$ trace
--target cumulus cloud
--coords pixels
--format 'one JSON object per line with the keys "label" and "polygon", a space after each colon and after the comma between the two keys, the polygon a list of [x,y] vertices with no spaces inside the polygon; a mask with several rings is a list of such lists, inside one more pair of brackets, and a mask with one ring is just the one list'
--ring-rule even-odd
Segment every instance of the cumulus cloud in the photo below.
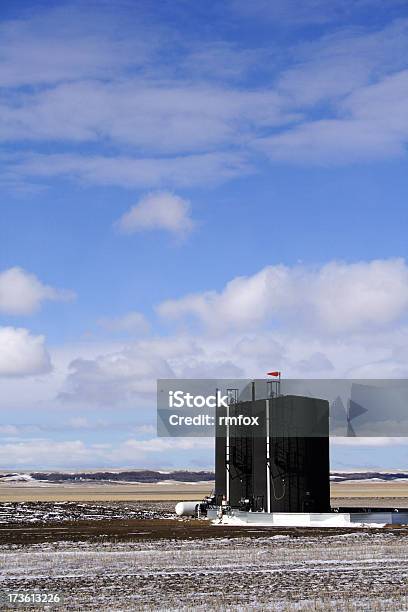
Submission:
{"label": "cumulus cloud", "polygon": [[20,377],[48,373],[51,369],[51,360],[44,343],[44,337],[31,335],[27,329],[22,328],[4,327],[0,327],[0,377]]}
{"label": "cumulus cloud", "polygon": [[256,327],[270,321],[289,322],[296,327],[300,324],[329,333],[340,333],[360,331],[369,328],[381,328],[395,322],[408,313],[408,266],[402,258],[349,264],[338,262],[332,262],[315,269],[299,266],[290,267],[281,265],[267,267],[252,276],[235,278],[229,282],[221,292],[210,291],[163,302],[157,309],[161,316],[171,319],[193,316],[201,321],[210,329],[233,328],[243,329]]}
{"label": "cumulus cloud", "polygon": [[35,312],[40,306],[43,301],[48,300],[58,301],[63,300],[69,300],[74,298],[73,292],[62,290],[58,290],[44,284],[34,275],[29,273],[23,269],[18,267],[13,267],[0,273],[0,312],[13,315],[26,315]]}
{"label": "cumulus cloud", "polygon": [[174,378],[174,373],[165,359],[153,354],[145,354],[134,347],[99,356],[94,359],[75,359],[69,366],[70,372],[67,378],[65,390],[60,394],[60,400],[72,402],[84,402],[110,406],[135,400],[136,397],[152,396],[155,391],[157,378]]}
{"label": "cumulus cloud", "polygon": [[127,347],[118,347],[116,351],[106,352],[86,359],[78,358],[70,362],[68,375],[58,398],[67,405],[80,404],[84,410],[93,406],[126,407],[150,411],[154,410],[154,406],[157,378],[235,378],[245,376],[245,371],[237,362],[237,354],[233,344],[225,343],[222,337],[218,345],[204,337],[195,337],[188,335],[177,334],[163,337],[151,337],[135,341]]}
{"label": "cumulus cloud", "polygon": [[[79,403],[83,406],[137,406],[151,410],[156,378],[245,378],[262,377],[271,369],[281,369],[286,377],[355,377],[368,378],[377,377],[379,372],[391,378],[407,376],[406,351],[408,340],[408,266],[402,258],[348,264],[335,261],[314,269],[303,266],[268,266],[252,276],[233,279],[219,292],[206,292],[162,303],[158,308],[159,314],[168,319],[182,319],[184,331],[171,333],[164,337],[150,337],[135,341],[128,347],[102,352],[98,355],[71,360],[69,373],[59,398],[64,401]],[[191,317],[201,323],[188,331],[184,321]]]}
{"label": "cumulus cloud", "polygon": [[119,230],[123,233],[131,234],[139,231],[152,230],[165,230],[179,237],[184,237],[193,230],[194,223],[191,217],[191,207],[189,201],[169,192],[155,192],[147,195],[140,199],[138,203],[134,206],[120,218],[116,225]]}
{"label": "cumulus cloud", "polygon": [[146,333],[149,330],[150,326],[144,315],[142,313],[135,311],[131,311],[119,317],[111,318],[101,318],[98,322],[100,326],[110,332],[117,333],[140,334]]}

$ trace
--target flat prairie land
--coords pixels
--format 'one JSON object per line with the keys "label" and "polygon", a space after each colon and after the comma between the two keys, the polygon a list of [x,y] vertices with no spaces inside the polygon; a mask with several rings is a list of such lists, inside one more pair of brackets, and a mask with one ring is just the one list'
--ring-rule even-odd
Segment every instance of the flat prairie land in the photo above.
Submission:
{"label": "flat prairie land", "polygon": [[357,480],[331,484],[331,502],[332,506],[362,506],[408,508],[408,482],[370,482]]}
{"label": "flat prairie land", "polygon": [[14,483],[0,483],[0,502],[40,502],[54,502],[70,501],[74,502],[123,501],[185,501],[200,500],[211,493],[214,486],[214,482],[184,483],[177,482],[144,484],[134,483],[113,483],[99,482],[91,483],[87,482],[79,483]]}
{"label": "flat prairie land", "polygon": [[[211,493],[214,487],[214,481],[186,483],[176,481],[146,484],[134,483],[89,482],[67,483],[47,483],[34,481],[29,483],[5,482],[0,484],[0,502],[57,502],[70,501],[74,502],[153,501],[185,501],[200,500]],[[331,502],[333,507],[341,506],[404,507],[408,507],[408,482],[370,482],[357,480],[331,484]]]}

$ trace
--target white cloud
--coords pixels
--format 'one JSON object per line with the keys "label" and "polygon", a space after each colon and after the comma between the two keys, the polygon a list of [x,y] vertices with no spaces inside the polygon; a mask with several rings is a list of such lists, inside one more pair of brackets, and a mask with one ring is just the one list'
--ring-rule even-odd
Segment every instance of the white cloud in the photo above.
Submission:
{"label": "white cloud", "polygon": [[380,371],[384,377],[405,377],[408,373],[406,362],[406,347],[408,343],[407,308],[407,266],[403,260],[379,260],[354,264],[331,263],[319,268],[271,266],[250,277],[234,278],[221,292],[209,292],[161,304],[159,312],[168,317],[194,317],[204,324],[201,329],[190,330],[183,324],[184,331],[170,329],[168,335],[140,339],[125,347],[120,342],[111,342],[105,345],[90,342],[52,351],[56,369],[52,378],[47,384],[49,391],[42,385],[29,381],[23,385],[17,385],[10,379],[2,383],[2,406],[54,406],[55,396],[59,394],[65,406],[80,405],[82,411],[93,410],[95,406],[152,410],[156,379],[177,377],[260,377],[272,369],[282,370],[285,377],[376,377]]}
{"label": "white cloud", "polygon": [[131,311],[119,317],[113,318],[101,318],[98,322],[100,326],[110,332],[118,333],[141,334],[145,333],[149,330],[150,326],[144,315],[142,313],[135,311]]}
{"label": "white cloud", "polygon": [[69,367],[70,371],[66,382],[64,391],[60,394],[60,399],[67,402],[81,402],[111,406],[133,402],[136,397],[152,396],[155,391],[157,378],[174,378],[174,373],[165,359],[153,354],[145,354],[137,350],[136,346],[113,353],[98,356],[94,359],[85,359],[79,358],[71,362]]}
{"label": "white cloud", "polygon": [[[201,454],[202,467],[206,467],[212,464],[212,460],[214,443],[212,439],[197,438],[191,439],[154,438],[146,440],[128,439],[116,445],[108,444],[88,444],[81,440],[56,441],[48,438],[39,438],[16,441],[10,441],[0,444],[0,462],[4,469],[61,469],[74,468],[78,469],[112,467],[129,467],[146,468],[146,464],[152,467],[161,468],[176,466],[188,467],[192,462],[192,450]],[[180,461],[180,452],[184,454],[184,458]]]}
{"label": "white cloud", "polygon": [[20,428],[14,425],[1,425],[0,428],[0,435],[3,436],[8,436],[12,437],[17,436],[20,432]]}
{"label": "white cloud", "polygon": [[241,16],[259,19],[263,21],[290,23],[293,25],[316,24],[321,24],[338,17],[344,3],[338,0],[328,3],[323,0],[306,0],[300,4],[294,0],[276,0],[272,3],[267,0],[253,0],[251,3],[244,0],[231,0],[230,4],[232,9]]}
{"label": "white cloud", "polygon": [[98,185],[115,185],[127,188],[140,187],[159,187],[166,185],[185,187],[194,185],[211,184],[252,173],[253,169],[247,159],[242,153],[232,152],[213,152],[208,153],[182,156],[178,157],[148,158],[117,156],[93,156],[62,154],[39,154],[23,155],[12,159],[5,171],[3,179],[8,182],[18,182],[27,177],[41,178],[52,177],[64,177]]}
{"label": "white cloud", "polygon": [[308,358],[300,360],[297,364],[298,369],[304,371],[307,376],[311,372],[333,372],[334,368],[333,364],[330,361],[324,353],[320,352],[316,352],[311,354]]}
{"label": "white cloud", "polygon": [[[4,152],[5,170],[2,183],[14,189],[25,189],[24,180],[60,177],[100,185],[117,185],[124,187],[172,188],[229,180],[252,172],[260,152],[273,161],[326,164],[381,159],[404,155],[408,134],[407,120],[405,112],[408,20],[389,21],[383,28],[349,27],[335,31],[328,29],[322,36],[279,50],[278,61],[275,47],[257,48],[211,40],[180,43],[180,37],[160,35],[163,26],[157,23],[152,28],[138,14],[137,37],[124,33],[119,40],[113,25],[116,18],[105,8],[92,23],[91,32],[85,31],[75,12],[67,19],[62,9],[48,12],[39,17],[6,23],[0,28],[7,43],[0,65],[5,88],[0,96],[0,140],[32,142],[33,154]],[[261,15],[275,14],[284,21],[286,12],[299,18],[324,15],[322,1],[316,0],[299,10],[295,3],[279,3],[272,9],[261,3],[250,9]],[[72,143],[97,143],[101,153],[97,155],[72,154]],[[260,57],[263,63],[256,90],[245,74],[252,66],[259,71]],[[45,156],[40,144],[57,140],[61,152]],[[340,1],[334,9],[325,7],[330,14],[347,15],[346,3]],[[18,85],[30,83],[42,86],[18,89]],[[164,60],[170,48],[175,62]]]}
{"label": "white cloud", "polygon": [[18,267],[13,267],[0,273],[0,312],[13,315],[25,315],[30,314],[37,310],[43,301],[48,300],[71,300],[75,295],[71,292],[55,289],[40,282],[36,276]]}
{"label": "white cloud", "polygon": [[275,88],[281,97],[286,99],[287,109],[300,114],[300,120],[291,126],[254,140],[254,147],[266,153],[272,161],[308,164],[347,164],[359,161],[381,160],[405,155],[408,136],[408,121],[405,104],[407,85],[408,22],[405,18],[390,22],[381,28],[370,29],[354,28],[341,29],[300,44],[293,50],[294,62],[278,76]]}
{"label": "white cloud", "polygon": [[237,379],[245,377],[244,370],[233,362],[232,360],[224,359],[220,359],[214,356],[213,360],[202,360],[194,358],[185,359],[183,364],[180,368],[178,374],[179,378],[194,379]]}
{"label": "white cloud", "polygon": [[68,421],[67,426],[76,429],[87,429],[91,427],[92,426],[88,419],[85,417],[78,416],[72,418]]}
{"label": "white cloud", "polygon": [[401,360],[393,354],[392,347],[390,353],[386,358],[374,359],[370,359],[370,356],[367,356],[367,361],[352,368],[351,373],[354,378],[369,379],[375,379],[380,377],[382,379],[404,379],[408,377],[408,364],[405,360]]}
{"label": "white cloud", "polygon": [[391,0],[385,5],[379,0],[355,0],[351,2],[347,0],[332,0],[328,3],[324,0],[303,0],[300,4],[299,0],[275,0],[271,2],[267,0],[253,0],[249,3],[245,0],[231,0],[230,7],[239,15],[245,18],[252,18],[273,24],[295,27],[303,27],[311,24],[324,25],[334,21],[348,25],[352,18],[361,11],[363,16],[368,9],[379,15],[382,9],[389,15],[392,10],[401,4],[401,0]]}
{"label": "white cloud", "polygon": [[[91,343],[81,344],[52,353],[56,371],[42,383],[35,379],[26,380],[23,385],[12,379],[2,380],[0,399],[4,410],[10,410],[10,405],[19,410],[23,407],[54,411],[57,394],[63,400],[61,408],[68,411],[80,406],[81,416],[94,413],[95,408],[123,411],[134,410],[150,422],[155,410],[155,386],[157,378],[187,377],[200,378],[245,378],[264,377],[267,371],[277,369],[282,371],[284,378],[351,378],[406,377],[408,373],[406,362],[406,347],[408,343],[408,327],[397,324],[382,330],[371,329],[333,335],[319,331],[307,324],[295,326],[291,323],[267,329],[264,324],[250,333],[238,329],[230,330],[220,328],[217,333],[182,333],[175,331],[164,337],[151,337],[133,342],[131,346],[124,348],[118,343],[105,346]],[[70,370],[67,379],[67,369],[70,363]]]}
{"label": "white cloud", "polygon": [[123,35],[122,28],[115,27],[119,21],[118,12],[109,8],[106,4],[95,11],[83,5],[77,6],[73,3],[69,6],[61,3],[48,10],[37,10],[28,12],[19,19],[3,20],[0,29],[0,35],[4,45],[0,61],[0,83],[2,87],[18,87],[24,85],[39,85],[77,79],[114,77],[119,70],[132,66],[139,67],[147,61],[156,47],[155,39],[147,29],[139,28],[138,35],[133,37]]}
{"label": "white cloud", "polygon": [[160,229],[165,230],[179,237],[184,237],[193,230],[194,223],[191,217],[191,207],[189,201],[169,192],[155,192],[147,195],[141,198],[138,203],[134,206],[120,218],[116,225],[122,233],[131,234],[139,231]]}
{"label": "white cloud", "polygon": [[273,53],[271,49],[263,48],[243,48],[238,44],[234,44],[223,41],[213,41],[209,42],[197,41],[186,57],[181,62],[181,69],[192,78],[208,79],[212,81],[217,80],[224,84],[229,81],[234,82],[241,80],[245,75],[258,67],[260,62],[273,57]]}
{"label": "white cloud", "polygon": [[201,438],[197,437],[193,438],[161,438],[157,437],[146,440],[142,440],[130,439],[124,442],[123,446],[119,452],[123,452],[127,457],[131,457],[133,453],[147,453],[164,452],[177,449],[186,450],[192,450],[200,448],[208,448],[212,449],[214,446],[214,441],[210,438]]}
{"label": "white cloud", "polygon": [[371,437],[333,437],[330,442],[335,446],[345,446],[354,448],[365,447],[373,447],[377,448],[402,445],[406,445],[408,440],[407,438],[401,437]]}
{"label": "white cloud", "polygon": [[381,125],[377,127],[375,123],[350,119],[333,119],[331,120],[322,120],[302,124],[298,127],[269,138],[259,140],[255,145],[273,160],[304,164],[317,164],[325,166],[336,164],[348,164],[353,162],[381,160],[401,156],[404,151],[404,140],[398,135],[387,129],[383,130]]}
{"label": "white cloud", "polygon": [[92,461],[92,455],[97,458],[101,454],[91,445],[88,446],[80,440],[64,441],[57,441],[50,439],[27,439],[18,441],[9,441],[0,445],[0,460],[6,469],[32,468],[37,469],[71,467],[82,467],[88,464],[95,465]]}
{"label": "white cloud", "polygon": [[253,0],[251,3],[244,0],[231,0],[230,4],[232,9],[240,15],[246,18],[253,18],[265,20],[270,22],[289,23],[293,25],[316,24],[320,24],[325,23],[337,16],[341,3],[337,1],[328,3],[321,0],[313,0],[305,1],[300,4],[294,0],[276,0],[272,3],[267,0]]}
{"label": "white cloud", "polygon": [[80,404],[85,411],[93,406],[120,407],[124,408],[129,406],[151,412],[155,409],[156,382],[158,378],[233,378],[244,376],[244,371],[236,362],[236,351],[230,352],[231,346],[222,348],[223,338],[219,346],[209,345],[206,338],[194,337],[179,334],[166,337],[153,337],[136,341],[126,347],[118,347],[116,351],[100,354],[93,357],[74,359],[69,365],[69,374],[58,397],[67,405]]}
{"label": "white cloud", "polygon": [[[119,467],[169,469],[173,468],[194,469],[213,469],[214,440],[205,438],[152,438],[145,440],[130,438],[116,444],[91,444],[79,439],[58,441],[48,438],[35,438],[16,440],[2,440],[0,444],[0,461],[3,468],[11,470],[66,469],[115,468]],[[367,448],[378,449],[398,446],[405,448],[407,444],[407,438],[376,437],[366,438],[344,438],[336,437],[331,440],[333,447],[348,447],[355,450]]]}
{"label": "white cloud", "polygon": [[142,435],[152,435],[156,434],[156,426],[146,424],[140,425],[133,421],[126,422],[118,421],[114,418],[107,419],[95,418],[90,419],[84,416],[78,415],[71,418],[59,425],[43,425],[40,431],[49,432],[61,431],[66,432],[70,430],[81,430],[85,432],[108,432],[111,434],[115,432],[125,433],[125,435],[135,434]]}
{"label": "white cloud", "polygon": [[[347,62],[339,69],[329,60],[325,70],[320,72],[321,84],[314,73],[314,87],[308,87],[308,77],[303,73],[306,82],[303,92],[314,102],[332,97],[336,98],[331,116],[312,121],[306,119],[295,126],[269,137],[262,138],[255,142],[255,146],[267,154],[271,159],[305,163],[321,163],[325,165],[333,163],[347,164],[356,161],[384,159],[405,155],[408,138],[408,115],[406,101],[408,93],[408,70],[402,70],[390,76],[385,76],[373,83],[368,83],[371,72],[363,67],[353,66],[350,70]],[[291,76],[291,82],[296,79],[293,85],[298,91],[302,72],[301,68],[297,74]],[[330,72],[333,78],[327,78],[326,72]],[[356,86],[358,80],[363,82]]]}
{"label": "white cloud", "polygon": [[[361,88],[377,82],[389,74],[390,69],[394,74],[406,66],[406,56],[408,52],[408,20],[401,19],[390,23],[381,29],[364,30],[352,27],[338,30],[300,44],[293,50],[295,62],[279,75],[276,87],[280,94],[286,97],[288,104],[294,108],[304,107],[306,109],[311,105],[325,101],[331,103],[342,102],[345,96]],[[333,106],[329,106],[328,113],[333,112]]]}
{"label": "white cloud", "polygon": [[408,267],[402,258],[349,264],[334,261],[315,270],[301,266],[289,267],[281,265],[267,267],[250,277],[238,277],[230,281],[220,293],[211,291],[164,302],[157,307],[161,316],[171,319],[193,316],[201,321],[210,329],[218,330],[227,328],[248,329],[273,321],[290,323],[292,327],[307,326],[328,333],[340,333],[360,331],[369,328],[383,328],[408,314]]}
{"label": "white cloud", "polygon": [[91,347],[77,347],[77,356],[87,350],[87,358],[71,359],[71,370],[61,395],[68,405],[72,402],[79,403],[86,409],[99,405],[124,407],[129,405],[152,411],[156,379],[176,377],[211,378],[262,377],[271,369],[282,370],[285,377],[339,378],[388,376],[393,378],[407,376],[406,347],[408,340],[408,326],[403,323],[408,307],[407,287],[407,266],[403,260],[379,260],[355,264],[333,263],[317,268],[270,266],[251,277],[235,279],[220,292],[210,292],[162,304],[159,310],[163,315],[176,317],[195,316],[205,325],[200,331],[175,331],[164,337],[150,337],[133,342],[129,347],[105,348],[92,355]]}
{"label": "white cloud", "polygon": [[[279,125],[288,121],[292,117],[285,111],[284,100],[277,92],[270,89],[255,91],[183,82],[166,83],[156,82],[151,84],[127,77],[120,81],[63,83],[51,88],[28,94],[16,106],[15,97],[0,96],[0,140],[42,141],[47,140],[83,142],[107,140],[120,144],[132,145],[157,154],[164,153],[181,154],[207,151],[227,143],[238,144],[258,127]],[[85,97],[88,104],[82,104]]]}
{"label": "white cloud", "polygon": [[32,336],[27,329],[22,328],[4,327],[0,327],[0,377],[20,377],[48,373],[51,369],[51,361],[44,344],[44,336]]}

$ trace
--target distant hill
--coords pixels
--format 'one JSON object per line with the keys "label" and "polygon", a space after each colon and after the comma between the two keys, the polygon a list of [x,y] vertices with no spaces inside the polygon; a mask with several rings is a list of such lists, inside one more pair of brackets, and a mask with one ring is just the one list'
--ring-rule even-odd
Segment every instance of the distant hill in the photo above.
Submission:
{"label": "distant hill", "polygon": [[31,482],[35,479],[29,474],[23,473],[11,473],[9,474],[5,474],[0,476],[1,481],[6,482]]}
{"label": "distant hill", "polygon": [[329,479],[333,482],[356,481],[380,481],[385,482],[400,481],[404,481],[408,480],[408,471],[392,471],[388,472],[384,471],[370,471],[364,472],[360,471],[352,472],[332,471]]}
{"label": "distant hill", "polygon": [[[0,474],[0,482],[33,482],[38,481],[59,483],[64,482],[92,481],[148,483],[157,483],[169,481],[175,481],[188,483],[210,481],[215,479],[214,471],[197,471],[179,470],[167,472],[150,470],[127,470],[103,471],[96,471],[70,472],[60,471],[13,473],[6,473]],[[330,477],[331,482],[362,481],[380,481],[385,482],[408,481],[408,471],[332,471]]]}
{"label": "distant hill", "polygon": [[55,482],[97,481],[151,483],[167,481],[196,482],[209,481],[214,480],[215,476],[214,472],[210,471],[183,471],[163,472],[148,470],[130,470],[128,471],[121,471],[77,472],[73,473],[59,472],[34,472],[30,473],[31,477],[36,480]]}

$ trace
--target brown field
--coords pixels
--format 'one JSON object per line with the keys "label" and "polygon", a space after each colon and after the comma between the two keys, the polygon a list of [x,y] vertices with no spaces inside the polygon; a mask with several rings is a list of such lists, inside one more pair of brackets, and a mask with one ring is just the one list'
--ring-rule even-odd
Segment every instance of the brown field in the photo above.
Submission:
{"label": "brown field", "polygon": [[40,485],[20,483],[0,483],[0,502],[16,502],[31,501],[58,502],[65,501],[82,502],[87,501],[91,502],[106,501],[177,501],[200,500],[211,493],[214,483],[210,482],[192,483],[139,484],[135,483],[124,484],[104,483],[89,483],[85,483]]}
{"label": "brown field", "polygon": [[349,498],[358,497],[364,498],[381,497],[408,497],[408,482],[375,482],[347,481],[349,482],[335,483],[331,485],[331,496],[341,498],[345,497]]}
{"label": "brown field", "polygon": [[408,508],[408,482],[375,482],[347,481],[349,482],[335,483],[331,484],[331,503],[333,507],[340,506],[360,506]]}
{"label": "brown field", "polygon": [[[82,483],[46,484],[26,483],[0,483],[0,502],[13,502],[36,501],[53,502],[70,501],[74,502],[149,501],[174,501],[200,500],[212,492],[214,482],[188,483],[174,482],[170,483],[152,484],[124,483],[84,482]],[[373,482],[350,481],[331,484],[332,506],[383,506],[408,507],[408,482]]]}
{"label": "brown field", "polygon": [[18,527],[11,524],[4,528],[0,526],[0,551],[2,545],[25,545],[40,544],[52,542],[100,542],[102,537],[104,541],[123,542],[147,542],[161,540],[175,541],[179,540],[232,539],[245,537],[251,539],[279,536],[298,538],[306,536],[311,536],[315,538],[329,538],[335,536],[356,533],[371,535],[385,533],[407,538],[408,530],[405,526],[391,526],[384,529],[341,528],[327,527],[323,528],[307,527],[302,528],[284,527],[259,527],[252,529],[247,526],[234,526],[212,525],[209,521],[193,519],[187,519],[182,521],[174,519],[148,520],[123,520],[66,522],[63,526],[45,525],[34,526],[20,523]]}

